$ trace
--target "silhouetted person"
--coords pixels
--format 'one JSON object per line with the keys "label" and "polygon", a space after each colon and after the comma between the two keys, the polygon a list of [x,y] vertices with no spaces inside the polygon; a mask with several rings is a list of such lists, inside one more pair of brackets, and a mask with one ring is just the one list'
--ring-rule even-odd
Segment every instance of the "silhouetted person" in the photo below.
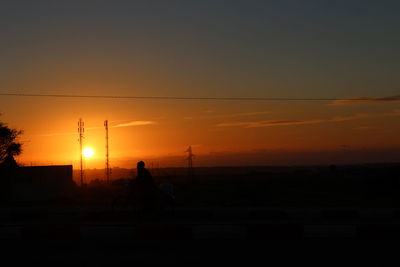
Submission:
{"label": "silhouetted person", "polygon": [[136,179],[132,180],[129,186],[130,186],[131,196],[134,202],[138,209],[146,215],[153,212],[157,210],[159,206],[160,194],[159,190],[153,179],[151,174],[145,167],[145,162],[141,161],[137,163],[137,175]]}
{"label": "silhouetted person", "polygon": [[173,191],[173,186],[170,184],[164,184],[159,187],[155,182],[151,174],[145,167],[145,163],[141,161],[137,163],[137,174],[136,178],[131,180],[129,184],[129,196],[132,202],[137,209],[140,213],[142,215],[146,217],[160,214],[158,212],[162,211],[165,207],[173,205],[174,200]]}
{"label": "silhouetted person", "polygon": [[156,186],[152,176],[150,172],[145,168],[145,163],[142,161],[141,161],[137,163],[137,182],[140,183],[148,189],[149,189]]}

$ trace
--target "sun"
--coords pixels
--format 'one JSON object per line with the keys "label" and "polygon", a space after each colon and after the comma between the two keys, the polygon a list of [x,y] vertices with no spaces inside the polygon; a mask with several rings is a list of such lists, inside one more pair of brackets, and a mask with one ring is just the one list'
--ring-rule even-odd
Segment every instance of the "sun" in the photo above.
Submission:
{"label": "sun", "polygon": [[82,155],[86,158],[90,158],[93,157],[94,153],[94,150],[91,148],[88,147],[84,149],[82,153],[84,154]]}

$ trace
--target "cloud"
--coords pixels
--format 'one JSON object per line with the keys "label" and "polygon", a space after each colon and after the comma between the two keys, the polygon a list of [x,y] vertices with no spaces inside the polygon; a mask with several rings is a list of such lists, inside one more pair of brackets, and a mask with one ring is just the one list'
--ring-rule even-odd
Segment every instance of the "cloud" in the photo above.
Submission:
{"label": "cloud", "polygon": [[[131,122],[120,123],[109,127],[114,128],[131,127],[138,126],[153,125],[158,123],[154,121],[129,121]],[[76,132],[61,132],[59,133],[55,133],[41,134],[37,136],[41,136],[48,137],[54,136],[71,135],[78,135],[78,133]],[[104,127],[94,126],[96,127],[85,127],[85,131],[90,131],[95,130],[104,129]]]}
{"label": "cloud", "polygon": [[131,127],[136,126],[153,125],[157,123],[154,121],[131,121],[131,122],[116,124],[118,125],[111,126],[114,128]]}
{"label": "cloud", "polygon": [[356,127],[352,129],[359,130],[368,130],[377,129],[377,127],[369,126],[359,126],[361,127]]}
{"label": "cloud", "polygon": [[300,121],[294,120],[268,120],[266,121],[262,121],[242,122],[232,122],[222,123],[215,125],[218,127],[235,127],[254,128],[265,127],[280,126],[299,125],[310,124],[314,124],[322,122],[321,120],[298,120]]}
{"label": "cloud", "polygon": [[398,96],[375,97],[367,97],[351,98],[347,99],[337,100],[334,101],[329,104],[331,106],[348,105],[363,104],[384,103],[393,102],[400,102],[400,95],[396,95]]}
{"label": "cloud", "polygon": [[356,115],[346,116],[340,116],[334,117],[331,119],[325,120],[322,122],[339,122],[350,121],[359,119],[368,118],[378,117],[390,115],[388,114],[354,114]]}
{"label": "cloud", "polygon": [[184,117],[185,120],[202,119],[224,118],[230,118],[243,117],[247,117],[261,115],[269,114],[272,112],[268,111],[256,111],[258,112],[253,112],[235,113],[229,114],[211,115],[206,115],[195,117],[192,116]]}
{"label": "cloud", "polygon": [[260,121],[238,122],[230,122],[220,123],[215,126],[219,127],[232,127],[255,128],[267,127],[280,126],[304,125],[334,122],[339,122],[350,121],[359,119],[385,116],[395,116],[395,113],[390,113],[386,114],[357,114],[349,116],[342,116],[334,117],[330,119],[323,119],[301,120],[266,120]]}
{"label": "cloud", "polygon": [[260,111],[258,112],[254,112],[240,113],[230,115],[232,116],[236,116],[234,117],[239,116],[237,117],[242,116],[253,116],[260,115],[269,114],[272,112],[268,111]]}

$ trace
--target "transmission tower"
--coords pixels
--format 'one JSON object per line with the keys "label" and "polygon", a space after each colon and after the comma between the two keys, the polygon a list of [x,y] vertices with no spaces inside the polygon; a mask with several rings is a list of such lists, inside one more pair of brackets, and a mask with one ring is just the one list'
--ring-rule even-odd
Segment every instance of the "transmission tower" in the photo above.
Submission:
{"label": "transmission tower", "polygon": [[83,160],[83,148],[84,130],[84,123],[81,118],[80,118],[78,122],[79,143],[80,145],[80,174],[81,186],[85,185],[84,184],[84,177]]}
{"label": "transmission tower", "polygon": [[188,159],[188,176],[191,177],[192,177],[194,173],[193,164],[193,160],[194,154],[192,153],[192,149],[190,145],[187,150],[185,152],[189,153],[188,154],[187,161]]}
{"label": "transmission tower", "polygon": [[108,120],[105,120],[104,123],[105,128],[106,132],[106,171],[106,180],[108,184],[110,182],[111,168],[110,170],[109,159],[109,145],[108,124]]}

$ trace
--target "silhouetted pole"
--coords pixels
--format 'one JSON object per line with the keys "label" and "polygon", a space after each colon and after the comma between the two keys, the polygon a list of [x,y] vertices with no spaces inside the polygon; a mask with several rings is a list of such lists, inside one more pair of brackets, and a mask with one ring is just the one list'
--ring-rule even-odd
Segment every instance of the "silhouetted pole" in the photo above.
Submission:
{"label": "silhouetted pole", "polygon": [[85,185],[84,184],[83,180],[84,176],[83,163],[83,147],[84,129],[84,123],[81,118],[80,118],[78,122],[79,144],[80,142],[80,172],[81,186]]}
{"label": "silhouetted pole", "polygon": [[104,124],[106,132],[106,175],[107,183],[109,183],[110,179],[111,169],[110,171],[109,158],[109,143],[108,126],[108,120],[105,120]]}
{"label": "silhouetted pole", "polygon": [[187,157],[188,163],[188,175],[189,177],[193,176],[194,171],[193,170],[193,160],[194,154],[192,153],[192,149],[190,145],[187,150],[185,152],[189,153],[188,154],[188,159]]}

